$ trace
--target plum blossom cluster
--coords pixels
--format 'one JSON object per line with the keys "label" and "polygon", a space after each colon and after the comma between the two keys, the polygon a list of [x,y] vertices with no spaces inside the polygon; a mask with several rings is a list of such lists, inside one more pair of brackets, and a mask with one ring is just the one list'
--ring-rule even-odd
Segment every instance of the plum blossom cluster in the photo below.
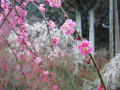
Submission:
{"label": "plum blossom cluster", "polygon": [[55,23],[51,20],[50,20],[48,25],[51,30],[53,30],[55,27]]}
{"label": "plum blossom cluster", "polygon": [[59,38],[55,37],[52,39],[52,45],[54,46],[58,45],[59,41]]}
{"label": "plum blossom cluster", "polygon": [[97,88],[97,90],[105,90],[102,85],[101,83]]}
{"label": "plum blossom cluster", "polygon": [[66,35],[70,35],[74,33],[75,31],[75,29],[74,29],[76,25],[77,24],[70,19],[67,19],[64,24],[60,27],[61,31],[62,29],[63,31]]}
{"label": "plum blossom cluster", "polygon": [[46,6],[44,4],[40,4],[40,7],[39,8],[41,12],[45,11],[46,10],[44,6]]}
{"label": "plum blossom cluster", "polygon": [[[38,82],[38,84],[43,83],[49,82],[48,85],[51,84],[53,85],[52,89],[53,88],[54,90],[54,85],[55,84],[52,84],[54,79],[51,75],[50,77],[51,72],[47,73],[49,71],[44,71],[45,65],[43,64],[43,60],[41,58],[37,53],[35,49],[34,48],[33,50],[34,46],[30,40],[28,36],[28,34],[29,30],[27,25],[26,22],[27,11],[25,9],[26,5],[31,2],[33,2],[33,0],[24,0],[26,1],[17,0],[15,4],[17,5],[13,6],[11,4],[15,2],[8,1],[8,2],[5,0],[1,0],[1,4],[0,4],[3,10],[1,14],[0,12],[0,26],[1,24],[0,30],[0,37],[2,34],[4,35],[2,31],[6,28],[1,28],[2,27],[2,23],[6,24],[6,23],[10,25],[10,27],[16,35],[17,36],[16,43],[20,46],[16,50],[20,52],[17,52],[12,49],[11,49],[13,53],[16,58],[16,63],[15,65],[17,69],[17,72],[22,73],[24,73],[20,75],[23,75],[25,80],[25,87],[29,87],[25,89],[31,89],[35,90],[36,85],[32,83],[36,80],[37,81],[44,81],[42,82]],[[45,11],[44,5],[42,4],[40,4],[40,11]],[[52,29],[54,28],[54,24],[53,22],[49,22],[52,23],[49,25],[50,29]],[[10,48],[12,48],[8,41],[6,38],[7,44],[8,44]],[[52,45],[56,45],[58,44],[58,40],[56,43],[54,39],[54,44]],[[18,77],[17,80],[20,80],[20,77]],[[2,89],[4,87],[3,85]],[[57,86],[56,83],[55,85]],[[0,38],[1,40],[1,36]],[[28,82],[29,80],[29,84]],[[1,86],[0,88],[1,90]]]}
{"label": "plum blossom cluster", "polygon": [[[5,15],[7,15],[9,10],[10,10],[10,6],[9,3],[4,0],[1,0],[1,8],[3,8],[3,11]],[[1,16],[0,14],[2,20],[3,16],[1,13]]]}
{"label": "plum blossom cluster", "polygon": [[41,57],[36,57],[35,62],[37,64],[39,64],[41,61],[42,63],[42,61]]}
{"label": "plum blossom cluster", "polygon": [[57,8],[61,7],[61,0],[46,0],[46,2],[48,2],[51,8],[52,7],[57,7]]}
{"label": "plum blossom cluster", "polygon": [[27,32],[28,32],[27,26],[25,24],[21,26],[19,31],[17,40],[16,40],[19,45],[21,47],[21,51],[22,49],[24,51],[26,48],[26,44],[27,46],[29,41]]}
{"label": "plum blossom cluster", "polygon": [[85,56],[92,53],[93,49],[93,48],[90,43],[90,41],[84,40],[78,45],[78,48],[80,52],[81,55],[85,55]]}

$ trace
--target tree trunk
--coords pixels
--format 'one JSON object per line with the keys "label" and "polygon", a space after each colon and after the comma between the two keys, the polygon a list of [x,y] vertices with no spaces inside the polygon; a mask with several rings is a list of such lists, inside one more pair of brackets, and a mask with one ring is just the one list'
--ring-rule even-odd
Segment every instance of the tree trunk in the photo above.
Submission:
{"label": "tree trunk", "polygon": [[118,11],[117,0],[114,0],[114,19],[115,27],[114,25],[115,29],[115,55],[119,53],[120,53],[120,35],[119,24],[119,20]]}
{"label": "tree trunk", "polygon": [[[91,41],[91,45],[95,50],[94,45],[95,47],[95,42],[94,35],[95,37],[94,32],[94,9],[91,9],[89,12],[89,40]],[[94,55],[94,51],[92,54]]]}
{"label": "tree trunk", "polygon": [[82,21],[81,17],[81,13],[79,9],[80,8],[76,8],[76,20],[77,26],[76,27],[78,31],[79,31],[81,36],[82,36],[82,23],[81,19]]}
{"label": "tree trunk", "polygon": [[113,29],[114,29],[113,26],[113,0],[109,0],[109,25],[110,23],[109,32],[109,59],[113,58],[114,56],[114,37],[113,32],[114,34]]}

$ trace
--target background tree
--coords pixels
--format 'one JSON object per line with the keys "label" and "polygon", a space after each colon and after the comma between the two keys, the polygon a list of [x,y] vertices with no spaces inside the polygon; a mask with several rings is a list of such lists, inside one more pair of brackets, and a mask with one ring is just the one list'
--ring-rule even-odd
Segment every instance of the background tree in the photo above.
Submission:
{"label": "background tree", "polygon": [[110,23],[109,32],[109,58],[113,58],[114,54],[114,39],[113,32],[114,34],[113,29],[113,12],[114,14],[113,9],[113,0],[110,0],[109,4],[110,2],[109,6],[110,10],[109,8],[109,25]]}
{"label": "background tree", "polygon": [[120,32],[119,23],[119,19],[118,6],[118,0],[114,0],[114,21],[115,27],[114,25],[115,29],[115,55],[119,53],[120,53]]}

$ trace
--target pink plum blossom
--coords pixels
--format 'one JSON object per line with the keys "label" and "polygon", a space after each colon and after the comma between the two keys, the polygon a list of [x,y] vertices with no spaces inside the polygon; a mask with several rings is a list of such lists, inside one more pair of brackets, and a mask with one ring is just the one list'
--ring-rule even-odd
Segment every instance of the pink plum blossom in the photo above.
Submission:
{"label": "pink plum blossom", "polygon": [[84,40],[78,45],[78,48],[80,52],[80,54],[85,56],[89,54],[93,51],[93,49],[90,44],[90,41]]}
{"label": "pink plum blossom", "polygon": [[53,46],[57,46],[60,40],[58,39],[60,38],[54,37],[52,40],[52,44]]}
{"label": "pink plum blossom", "polygon": [[77,24],[70,19],[67,19],[64,24],[60,27],[61,31],[62,29],[63,31],[66,35],[70,35],[75,32],[75,29],[74,29],[76,25]]}
{"label": "pink plum blossom", "polygon": [[38,64],[43,60],[39,57],[36,57],[35,62],[37,64]]}
{"label": "pink plum blossom", "polygon": [[33,0],[25,0],[26,3],[35,1]]}
{"label": "pink plum blossom", "polygon": [[43,7],[46,6],[44,4],[40,4],[40,7],[39,8],[41,12],[47,10]]}
{"label": "pink plum blossom", "polygon": [[50,30],[51,29],[54,29],[55,25],[53,21],[51,20],[50,20],[48,25],[49,25]]}
{"label": "pink plum blossom", "polygon": [[21,70],[21,66],[18,64],[16,67],[17,71],[19,72]]}
{"label": "pink plum blossom", "polygon": [[53,90],[58,90],[58,85],[54,85],[53,88]]}
{"label": "pink plum blossom", "polygon": [[50,7],[57,7],[57,8],[61,7],[61,0],[48,0],[45,2],[49,2]]}
{"label": "pink plum blossom", "polygon": [[50,73],[47,71],[43,71],[43,74],[48,75]]}
{"label": "pink plum blossom", "polygon": [[30,51],[28,51],[27,54],[29,56],[33,56],[33,53]]}
{"label": "pink plum blossom", "polygon": [[97,90],[105,90],[102,86],[102,84],[100,84],[97,88]]}
{"label": "pink plum blossom", "polygon": [[17,58],[20,59],[24,58],[23,57],[23,56],[20,52],[18,55],[17,53]]}
{"label": "pink plum blossom", "polygon": [[2,31],[0,31],[0,37],[2,35]]}
{"label": "pink plum blossom", "polygon": [[10,27],[15,28],[15,23],[11,20],[9,23]]}
{"label": "pink plum blossom", "polygon": [[22,5],[22,7],[26,7],[27,3],[25,2],[23,2]]}

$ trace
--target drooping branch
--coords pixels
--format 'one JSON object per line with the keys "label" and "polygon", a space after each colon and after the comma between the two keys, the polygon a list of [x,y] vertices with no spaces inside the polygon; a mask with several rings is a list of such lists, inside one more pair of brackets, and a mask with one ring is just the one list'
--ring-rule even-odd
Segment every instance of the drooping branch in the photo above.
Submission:
{"label": "drooping branch", "polygon": [[51,33],[50,35],[50,30],[48,26],[47,20],[44,13],[40,11],[38,6],[33,2],[30,2],[41,12],[45,22],[48,32],[51,44],[51,48],[53,52],[52,40]]}
{"label": "drooping branch", "polygon": [[[103,80],[102,76],[100,72],[100,70],[96,62],[91,54],[89,54],[90,59],[92,60],[93,64],[96,69],[101,82],[105,90],[107,90],[106,86]],[[81,41],[83,40],[79,32],[75,29],[75,33],[77,34]],[[60,8],[64,14],[65,15],[67,15],[63,8],[62,7]],[[67,18],[68,19],[69,19],[68,15]]]}
{"label": "drooping branch", "polygon": [[0,26],[1,29],[2,26],[5,22],[7,18],[11,12],[13,8],[13,6],[9,11],[7,15],[5,17]]}

